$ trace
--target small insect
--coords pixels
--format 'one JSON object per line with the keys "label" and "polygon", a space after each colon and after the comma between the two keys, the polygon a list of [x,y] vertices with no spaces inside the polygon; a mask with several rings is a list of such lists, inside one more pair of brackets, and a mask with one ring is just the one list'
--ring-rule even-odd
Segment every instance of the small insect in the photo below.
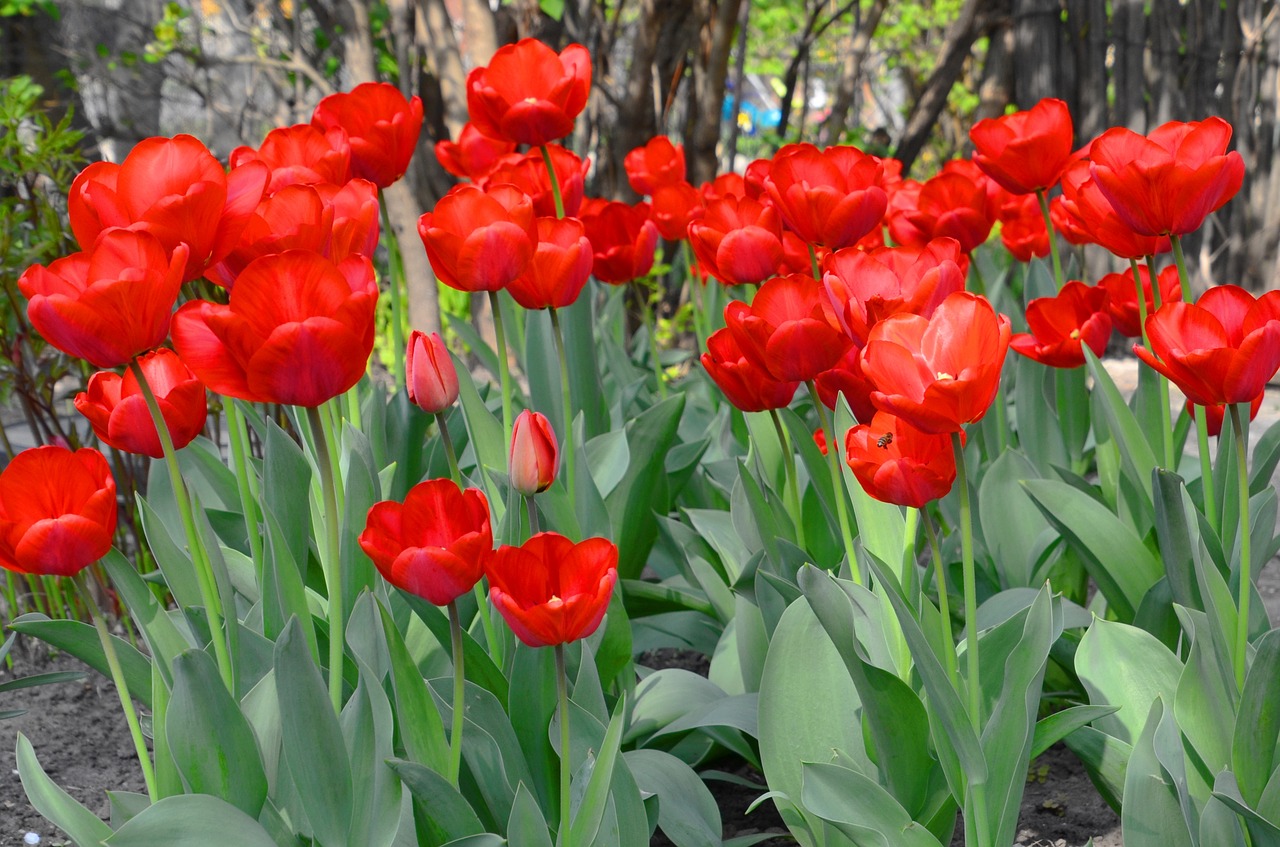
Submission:
{"label": "small insect", "polygon": [[879,448],[884,449],[888,447],[892,442],[894,437],[892,432],[887,432],[878,438],[876,443]]}

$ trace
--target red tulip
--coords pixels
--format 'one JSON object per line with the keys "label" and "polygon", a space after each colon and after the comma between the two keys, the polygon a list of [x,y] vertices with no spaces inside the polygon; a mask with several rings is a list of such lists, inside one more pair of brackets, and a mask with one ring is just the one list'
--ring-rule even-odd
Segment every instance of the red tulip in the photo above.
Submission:
{"label": "red tulip", "polygon": [[[1216,404],[1209,406],[1199,406],[1189,401],[1185,407],[1191,418],[1196,419],[1201,411],[1205,414],[1206,430],[1208,436],[1218,437],[1221,433],[1227,409],[1226,404]],[[1250,404],[1249,413],[1249,421],[1255,420],[1260,409],[1265,395],[1260,393]]]}
{"label": "red tulip", "polygon": [[68,199],[68,212],[73,232],[84,250],[93,246],[102,230],[112,227],[143,229],[159,240],[167,252],[174,252],[181,243],[188,247],[183,281],[199,278],[207,266],[220,260],[232,249],[260,199],[270,174],[266,165],[250,161],[228,173],[199,140],[185,134],[171,138],[147,138],[135,146],[120,165],[100,161],[84,169],[73,182]]}
{"label": "red tulip", "polygon": [[1002,243],[1012,256],[1020,262],[1030,262],[1032,258],[1049,256],[1051,250],[1048,231],[1037,198],[1032,195],[1023,195],[1001,213],[1003,221],[1000,233]]}
{"label": "red tulip", "polygon": [[1055,296],[1032,299],[1027,305],[1026,317],[1031,332],[1012,335],[1010,347],[1021,354],[1051,367],[1068,368],[1082,366],[1085,362],[1083,348],[1086,343],[1096,356],[1101,356],[1110,337],[1112,322],[1107,310],[1107,290],[1075,280],[1066,283]]}
{"label": "red tulip", "polygon": [[796,381],[777,381],[766,371],[746,358],[728,328],[721,328],[707,338],[707,352],[702,354],[701,361],[708,374],[733,406],[744,412],[757,412],[786,407],[791,401],[799,385]]}
{"label": "red tulip", "polygon": [[981,420],[997,393],[1001,370],[1012,333],[1007,316],[998,315],[984,298],[964,291],[949,295],[928,319],[916,315],[896,314],[874,325],[862,357],[863,371],[876,387],[870,397],[877,408],[900,418],[926,433],[941,434],[961,431],[964,424]]}
{"label": "red tulip", "polygon": [[395,86],[388,83],[366,82],[349,91],[328,95],[318,103],[312,115],[312,124],[324,130],[340,127],[346,131],[350,141],[352,174],[385,188],[397,182],[405,173],[417,145],[423,120],[423,105],[417,95],[408,101]]}
{"label": "red tulip", "polygon": [[824,429],[820,427],[813,434],[813,442],[823,456],[828,455],[829,449]]}
{"label": "red tulip", "polygon": [[553,483],[559,467],[559,453],[556,436],[548,419],[540,413],[524,410],[517,417],[513,425],[509,462],[509,476],[513,489],[524,496],[529,496],[546,490]]}
{"label": "red tulip", "polygon": [[707,205],[719,200],[729,197],[740,199],[748,197],[745,180],[743,176],[734,172],[729,172],[715,177],[712,181],[702,184],[699,189],[703,195]]}
{"label": "red tulip", "polygon": [[488,556],[485,569],[491,585],[490,595],[494,605],[520,640],[530,647],[554,646],[587,637],[597,629],[607,610],[617,576],[618,551],[613,542],[603,538],[589,538],[577,544],[556,533],[544,532],[533,536],[520,547],[502,546]]}
{"label": "red tulip", "polygon": [[379,198],[376,186],[365,179],[352,179],[340,187],[330,184],[323,184],[315,186],[326,206],[334,211],[330,238],[324,253],[331,261],[338,262],[355,255],[373,257],[379,241]]}
{"label": "red tulip", "polygon": [[975,147],[974,162],[989,176],[1009,192],[1021,195],[1047,190],[1057,184],[1072,155],[1073,131],[1071,118],[1067,105],[1061,100],[1046,98],[1027,111],[980,121],[970,130],[970,139]]}
{"label": "red tulip", "polygon": [[594,252],[593,273],[600,281],[608,283],[624,283],[646,276],[652,268],[659,234],[656,226],[650,219],[649,205],[643,202],[634,206],[619,202],[608,202],[594,208],[585,206],[581,212],[581,219]]}
{"label": "red tulip", "polygon": [[854,342],[841,331],[836,315],[817,281],[802,273],[771,279],[761,287],[750,305],[737,301],[729,302],[724,313],[727,326],[746,357],[780,381],[807,381],[834,366]]}
{"label": "red tulip", "polygon": [[[513,185],[529,196],[533,203],[535,214],[544,217],[552,217],[557,215],[549,174],[540,150],[533,150],[523,154],[515,153],[501,158],[478,184],[483,188],[503,184]],[[559,145],[551,144],[547,146],[560,190],[565,216],[579,216],[584,198],[584,183],[590,162],[582,160],[575,154]]]}
{"label": "red tulip", "polygon": [[447,605],[472,589],[484,574],[484,560],[492,551],[493,543],[487,499],[479,489],[469,488],[463,491],[450,479],[435,479],[422,482],[412,488],[403,502],[381,501],[369,509],[365,528],[359,536],[359,545],[388,582],[437,606]]}
{"label": "red tulip", "polygon": [[883,170],[879,160],[852,147],[831,147],[821,152],[811,144],[792,144],[784,147],[775,155],[764,182],[768,195],[779,210],[786,225],[806,242],[835,249],[851,246],[880,225],[887,206],[887,194],[882,186]]}
{"label": "red tulip", "polygon": [[458,398],[459,386],[456,368],[443,341],[437,332],[426,334],[414,329],[408,338],[405,373],[409,399],[429,414],[440,413],[450,407]]}
{"label": "red tulip", "polygon": [[[1106,306],[1112,321],[1113,328],[1123,336],[1136,338],[1142,335],[1137,295],[1137,289],[1132,272],[1109,273],[1099,281],[1098,286],[1107,290],[1108,296]],[[1180,284],[1176,265],[1170,265],[1158,274],[1157,279],[1160,302],[1156,304],[1149,267],[1141,263],[1138,267],[1143,287],[1146,313],[1151,315],[1160,305],[1180,299]]]}
{"label": "red tulip", "polygon": [[659,186],[652,197],[651,208],[651,219],[655,224],[663,238],[672,241],[684,240],[687,236],[690,223],[701,218],[705,215],[701,194],[688,183],[680,183]]}
{"label": "red tulip", "polygon": [[941,498],[949,492],[956,477],[955,453],[949,435],[924,433],[887,412],[878,412],[869,424],[859,424],[846,432],[845,453],[847,462],[864,489],[870,496],[883,502],[914,508],[923,508],[927,503]]}
{"label": "red tulip", "polygon": [[[99,371],[90,378],[86,391],[80,392],[74,399],[75,408],[90,421],[95,433],[102,442],[118,450],[159,459],[164,455],[160,440],[135,373],[130,368],[122,376],[112,371]],[[207,415],[206,389],[177,355],[165,347],[139,357],[138,362],[156,399],[176,451],[184,448],[203,431]]]}
{"label": "red tulip", "polygon": [[838,396],[843,395],[856,420],[869,421],[877,411],[870,398],[875,386],[866,378],[862,368],[862,349],[853,345],[832,368],[821,373],[816,377],[815,384],[820,402],[829,409],[836,410]]}
{"label": "red tulip", "polygon": [[966,260],[958,242],[948,237],[931,240],[922,250],[905,247],[876,249],[868,253],[854,247],[834,252],[824,260],[823,286],[845,331],[860,345],[865,345],[871,326],[892,314],[907,312],[929,317],[940,302],[952,293],[964,289]]}
{"label": "red tulip", "polygon": [[777,274],[783,255],[781,219],[773,206],[748,198],[729,195],[718,199],[708,201],[704,217],[690,223],[688,230],[689,241],[700,264],[712,276],[727,285],[756,284]]}
{"label": "red tulip", "polygon": [[534,253],[537,235],[533,205],[524,193],[509,185],[496,185],[488,192],[471,185],[458,185],[419,219],[418,229],[433,269],[441,282],[460,291],[499,291],[523,273]]}
{"label": "red tulip", "polygon": [[586,105],[592,78],[591,58],[586,48],[572,43],[559,54],[538,40],[527,38],[497,49],[488,66],[473,69],[466,80],[468,110],[475,127],[486,135],[536,147],[571,134],[576,117]]}
{"label": "red tulip", "polygon": [[[976,181],[956,172],[939,174],[922,185],[911,208],[895,203],[888,219],[889,233],[897,243],[904,246],[921,247],[931,239],[941,237],[952,238],[959,242],[964,253],[968,253],[987,240],[996,218],[996,207],[989,197],[985,180]],[[901,193],[895,193],[896,202]]]}
{"label": "red tulip", "polygon": [[1225,285],[1209,288],[1194,305],[1179,301],[1166,304],[1147,318],[1146,327],[1151,350],[1135,344],[1134,351],[1142,360],[1168,378],[1194,403],[1204,406],[1226,403],[1252,402],[1280,367],[1280,291],[1268,292],[1258,299],[1238,286]]}
{"label": "red tulip", "polygon": [[1230,124],[1220,118],[1212,117],[1200,122],[1169,122],[1144,137],[1122,127],[1110,129],[1094,141],[1091,147],[1092,175],[1101,193],[1108,199],[1119,217],[1139,234],[1180,236],[1198,229],[1205,217],[1229,201],[1241,187],[1245,167],[1238,151],[1226,152],[1232,131]]}
{"label": "red tulip", "polygon": [[85,359],[100,368],[113,368],[127,363],[139,354],[163,344],[169,332],[171,314],[181,286],[188,257],[185,245],[179,244],[170,254],[158,239],[144,231],[110,229],[103,232],[91,251],[78,253],[52,262],[48,268],[37,264],[27,269],[17,283],[28,300],[27,314],[33,326],[51,344],[69,355]]}
{"label": "red tulip", "polygon": [[265,193],[270,196],[288,185],[328,183],[340,185],[350,179],[351,161],[351,147],[346,131],[339,125],[324,131],[309,123],[270,130],[258,150],[245,146],[234,149],[229,158],[230,167],[234,169],[252,161],[260,161],[270,169],[270,179]]}
{"label": "red tulip", "polygon": [[243,400],[314,407],[352,388],[363,375],[373,346],[377,285],[371,261],[358,255],[336,264],[313,252],[289,251],[256,259],[239,276],[226,306],[200,300],[188,302],[173,316],[172,335],[175,348],[194,373],[214,392]]}
{"label": "red tulip", "polygon": [[100,452],[87,448],[73,452],[61,446],[45,446],[21,451],[0,473],[0,567],[31,575],[72,576],[109,552],[117,521],[116,486],[107,462]]}
{"label": "red tulip", "polygon": [[563,308],[575,303],[591,273],[594,257],[591,242],[587,239],[583,224],[575,218],[540,217],[537,221],[538,244],[525,272],[507,285],[507,290],[516,302],[528,309]]}
{"label": "red tulip", "polygon": [[624,166],[630,186],[640,195],[653,196],[659,187],[684,183],[686,176],[685,160],[683,146],[674,144],[665,136],[656,136],[644,145],[631,150],[624,158]]}
{"label": "red tulip", "polygon": [[1055,226],[1072,244],[1094,243],[1122,258],[1137,259],[1169,252],[1172,246],[1167,236],[1152,236],[1139,234],[1118,215],[1091,175],[1092,163],[1083,158],[1069,166],[1062,178],[1063,195],[1054,199],[1054,209],[1061,209],[1062,216],[1054,219]]}
{"label": "red tulip", "polygon": [[436,142],[435,154],[440,164],[448,173],[477,183],[487,176],[500,159],[515,151],[516,144],[510,141],[492,138],[482,133],[469,121],[462,128],[456,141],[446,139]]}

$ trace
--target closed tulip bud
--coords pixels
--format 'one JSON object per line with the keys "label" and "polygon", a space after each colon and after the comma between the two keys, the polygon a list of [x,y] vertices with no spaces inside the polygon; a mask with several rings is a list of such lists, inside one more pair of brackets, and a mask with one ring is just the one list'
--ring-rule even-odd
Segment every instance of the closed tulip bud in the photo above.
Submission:
{"label": "closed tulip bud", "polygon": [[410,400],[431,415],[444,411],[456,401],[459,393],[458,377],[453,362],[443,341],[437,333],[426,334],[415,329],[409,337],[406,361],[406,380]]}
{"label": "closed tulip bud", "polygon": [[520,494],[527,496],[544,491],[552,484],[558,471],[559,459],[557,439],[548,419],[540,413],[524,410],[514,422],[509,462],[509,474],[512,487]]}

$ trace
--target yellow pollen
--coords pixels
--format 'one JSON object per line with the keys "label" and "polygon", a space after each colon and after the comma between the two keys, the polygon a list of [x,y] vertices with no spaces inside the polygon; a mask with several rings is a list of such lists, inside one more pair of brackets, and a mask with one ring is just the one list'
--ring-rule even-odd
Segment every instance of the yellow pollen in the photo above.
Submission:
{"label": "yellow pollen", "polygon": [[955,376],[951,374],[945,372],[939,371],[936,375],[937,380],[950,380],[955,379]]}
{"label": "yellow pollen", "polygon": [[538,102],[538,98],[531,96],[524,98],[524,102],[530,104],[535,104]]}
{"label": "yellow pollen", "polygon": [[1070,338],[1075,339],[1080,339],[1081,334],[1079,329],[1073,329],[1070,334]]}

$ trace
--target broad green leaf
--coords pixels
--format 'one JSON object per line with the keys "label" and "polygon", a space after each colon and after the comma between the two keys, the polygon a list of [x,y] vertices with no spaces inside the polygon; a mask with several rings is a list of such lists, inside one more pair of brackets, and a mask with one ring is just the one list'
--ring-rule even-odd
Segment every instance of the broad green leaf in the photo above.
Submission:
{"label": "broad green leaf", "polygon": [[600,829],[612,783],[615,764],[619,756],[622,730],[627,710],[625,695],[617,706],[608,726],[580,803],[576,807],[570,827],[570,834],[573,843],[580,844],[592,843]]}
{"label": "broad green leaf", "polygon": [[848,768],[833,764],[807,763],[804,766],[802,800],[806,807],[859,844],[879,844],[885,847],[941,847],[940,843],[925,826],[912,820],[911,816],[890,793],[873,780]]}
{"label": "broad green leaf", "polygon": [[[1173,712],[1181,733],[1211,774],[1215,774],[1231,765],[1232,725],[1222,717],[1237,714],[1239,698],[1225,637],[1214,638],[1208,618],[1203,612],[1176,607],[1184,632],[1190,636],[1191,647],[1175,693]],[[1221,649],[1215,649],[1215,641],[1222,641]]]}
{"label": "broad green leaf", "polygon": [[[139,516],[142,522],[147,544],[165,581],[179,608],[203,607],[203,601],[194,567],[186,551],[185,537],[179,529],[177,537],[171,532],[170,528],[153,507],[150,499],[139,496],[137,500]],[[154,462],[148,481],[148,490],[154,492],[151,487],[163,480],[162,486],[170,492],[167,474],[157,469],[163,467],[164,462]]]}
{"label": "broad green leaf", "polygon": [[685,400],[683,394],[676,394],[650,408],[626,425],[627,440],[632,457],[643,457],[630,462],[625,474],[605,500],[614,528],[614,540],[620,551],[618,573],[620,578],[638,578],[657,536],[657,524],[653,512],[666,513],[669,504],[664,461],[674,443]]}
{"label": "broad green leaf", "polygon": [[[110,679],[111,673],[97,632],[93,626],[73,620],[53,620],[39,613],[27,613],[10,622],[9,628],[23,634],[33,636],[76,657]],[[115,636],[111,636],[113,646],[118,657],[129,694],[147,707],[151,708],[151,661],[128,642]]]}
{"label": "broad green leaf", "polygon": [[1064,742],[1088,769],[1090,778],[1103,798],[1114,811],[1120,811],[1124,787],[1126,766],[1132,751],[1132,746],[1090,726],[1085,726],[1065,737]]}
{"label": "broad green leaf", "polygon": [[[506,678],[486,652],[465,630],[463,634],[464,662],[468,680],[488,690],[501,702],[507,702],[509,685]],[[424,599],[402,591],[400,594],[435,637],[444,650],[450,650],[451,639],[448,619],[444,612]]]}
{"label": "broad green leaf", "polygon": [[1239,792],[1246,803],[1257,807],[1267,784],[1280,766],[1276,759],[1277,742],[1280,737],[1280,698],[1275,695],[1280,689],[1280,630],[1273,630],[1256,643],[1256,652],[1247,674],[1235,721],[1231,752],[1231,764],[1238,784]]}
{"label": "broad green leaf", "polygon": [[97,845],[112,834],[110,827],[51,780],[41,767],[29,740],[20,731],[17,735],[15,754],[19,776],[28,799],[37,812],[63,830],[77,843],[83,845]]}
{"label": "broad green leaf", "polygon": [[359,536],[366,526],[368,512],[379,498],[379,485],[368,439],[364,434],[344,425],[341,442],[346,469],[343,485],[342,516],[340,550],[340,565],[345,616],[350,619],[356,602],[364,590],[372,590],[380,581],[372,561],[359,545]]}
{"label": "broad green leaf", "polygon": [[[491,477],[491,471],[504,471],[506,467],[506,441],[502,422],[491,413],[480,396],[468,369],[455,362],[459,380],[459,399],[469,437],[469,442],[475,454],[478,476],[483,482],[483,488],[497,520],[501,520],[504,511],[502,490]],[[454,322],[458,326],[464,322]]]}
{"label": "broad green leaf", "polygon": [[481,834],[485,830],[468,801],[443,776],[420,764],[395,758],[388,760],[389,767],[396,773],[413,795],[417,819],[424,825],[428,837],[422,847],[437,847],[463,837]]}
{"label": "broad green leaf", "polygon": [[426,766],[441,774],[447,773],[449,753],[442,720],[430,696],[426,683],[409,654],[403,639],[390,614],[379,605],[380,616],[388,650],[392,684],[396,703],[395,714],[401,740],[411,760]]}
{"label": "broad green leaf", "polygon": [[1101,705],[1103,706],[1074,706],[1051,713],[1037,722],[1030,756],[1033,760],[1052,746],[1093,721],[1115,712],[1119,707]]}
{"label": "broad green leaf", "polygon": [[1153,702],[1159,697],[1165,702],[1173,702],[1183,665],[1169,650],[1149,633],[1128,625],[1099,619],[1086,632],[1076,652],[1076,671],[1093,704],[1119,707],[1114,714],[1099,718],[1094,723],[1097,729],[1129,744],[1136,744]]}
{"label": "broad green leaf", "polygon": [[630,718],[624,742],[641,742],[659,732],[686,715],[706,708],[725,698],[725,692],[706,678],[687,670],[676,668],[665,668],[654,672],[637,684]]}
{"label": "broad green leaf", "polygon": [[557,784],[559,770],[557,757],[551,746],[548,730],[557,709],[558,698],[553,651],[517,644],[510,676],[511,686],[507,711],[524,757],[533,776],[530,787],[537,792],[533,797],[547,810],[554,808],[550,789]]}
{"label": "broad green leaf", "polygon": [[175,657],[173,690],[165,718],[169,749],[189,793],[213,795],[236,807],[251,818],[257,818],[266,799],[268,787],[252,728],[223,684],[213,659],[203,651],[189,650]]}
{"label": "broad green leaf", "polygon": [[1192,847],[1192,841],[1183,818],[1175,790],[1168,780],[1156,756],[1154,741],[1157,728],[1165,714],[1161,696],[1152,700],[1128,762],[1121,815],[1124,842],[1127,847]]}
{"label": "broad green leaf", "polygon": [[553,847],[548,824],[537,801],[527,787],[522,784],[517,789],[516,796],[506,830],[508,843],[512,847]]}
{"label": "broad green leaf", "polygon": [[151,655],[160,658],[159,669],[171,680],[170,668],[175,657],[181,652],[193,646],[177,629],[167,611],[144,580],[139,576],[135,566],[114,548],[103,558],[102,563],[129,610],[130,616],[139,627],[146,639]]}
{"label": "broad green leaf", "polygon": [[1135,484],[1145,487],[1152,478],[1152,473],[1158,464],[1147,433],[1155,428],[1150,426],[1145,430],[1134,415],[1105,368],[1091,350],[1086,350],[1085,355],[1090,373],[1094,379],[1095,391],[1101,394],[1106,403],[1102,403],[1108,427],[1113,434],[1121,452],[1126,470]]}
{"label": "broad green leaf", "polygon": [[1155,525],[1160,552],[1174,600],[1181,605],[1191,608],[1204,608],[1196,576],[1200,539],[1197,514],[1185,491],[1185,485],[1181,477],[1171,471],[1158,469],[1154,472],[1153,483]]}
{"label": "broad green leaf", "polygon": [[112,847],[172,847],[179,844],[185,847],[225,847],[232,844],[242,847],[275,847],[275,842],[258,822],[224,801],[210,795],[194,794],[164,798],[134,817],[103,843]]}
{"label": "broad green leaf", "polygon": [[655,750],[633,750],[624,754],[624,759],[642,793],[658,795],[659,827],[676,847],[719,847],[721,834],[721,816],[715,800],[706,785],[686,763],[667,753]]}
{"label": "broad green leaf", "polygon": [[1213,787],[1213,797],[1239,816],[1249,832],[1254,847],[1280,847],[1280,823],[1264,816],[1247,804],[1241,795],[1232,772],[1223,770],[1218,776]]}
{"label": "broad green leaf", "polygon": [[978,491],[978,513],[981,523],[981,532],[987,548],[991,552],[1003,588],[1031,587],[1039,536],[1049,525],[1020,482],[1040,476],[1033,465],[1020,451],[1006,450],[985,470]]}

